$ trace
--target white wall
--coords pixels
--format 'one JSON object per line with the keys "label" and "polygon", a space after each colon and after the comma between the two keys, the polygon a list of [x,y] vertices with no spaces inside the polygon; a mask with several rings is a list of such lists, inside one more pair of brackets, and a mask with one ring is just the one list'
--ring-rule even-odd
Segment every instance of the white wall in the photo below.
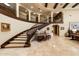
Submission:
{"label": "white wall", "polygon": [[[67,31],[69,27],[69,23],[72,22],[79,22],[79,10],[67,10],[63,11],[63,19],[64,23],[62,24],[57,24],[60,26],[59,30],[60,32],[60,36],[64,36],[64,35]],[[53,24],[49,24],[51,25],[47,26],[43,29],[42,28],[43,31],[46,30],[47,27],[51,28],[50,29],[50,33],[53,29],[52,25],[55,25]],[[61,30],[61,27],[65,27],[64,28],[64,30]]]}
{"label": "white wall", "polygon": [[63,14],[64,18],[63,16],[64,23],[59,25],[61,26],[59,27],[64,27],[65,29],[64,30],[60,30],[60,36],[64,36],[64,35],[67,31],[69,27],[69,23],[72,22],[79,22],[79,10],[66,10],[62,12],[64,13]]}
{"label": "white wall", "polygon": [[49,28],[48,32],[49,32],[52,37],[53,35],[53,31],[52,33],[53,29],[52,25],[53,25],[54,24],[51,24],[45,27],[40,30],[41,31],[43,32],[47,30],[48,26]]}
{"label": "white wall", "polygon": [[5,23],[7,23],[11,25],[10,28],[11,26],[11,31],[7,32],[1,32],[1,25],[0,28],[0,45],[12,37],[21,32],[32,27],[32,26],[36,24],[32,23],[30,23],[17,20],[4,15],[0,14],[0,26],[2,22]]}
{"label": "white wall", "polygon": [[[11,31],[9,32],[0,32],[0,45],[4,42],[8,40],[10,38],[14,36],[18,33],[20,33],[20,32],[30,28],[32,26],[36,24],[32,23],[34,24],[30,23],[24,22],[8,17],[1,14],[0,15],[0,23],[3,22],[11,24]],[[59,24],[60,26],[60,36],[64,36],[64,35],[67,31],[69,27],[69,22],[79,22],[79,11],[77,10],[67,10],[63,11],[63,17],[64,23],[63,24]],[[52,25],[54,24],[50,24],[50,25],[46,27],[43,29],[41,30],[46,30],[47,27],[50,27],[50,32],[53,30]],[[64,27],[64,30],[61,30],[61,27]]]}

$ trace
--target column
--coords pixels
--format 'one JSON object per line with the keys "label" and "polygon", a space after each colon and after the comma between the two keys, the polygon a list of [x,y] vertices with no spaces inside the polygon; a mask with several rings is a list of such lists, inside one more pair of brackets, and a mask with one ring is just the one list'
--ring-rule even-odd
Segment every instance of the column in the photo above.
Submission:
{"label": "column", "polygon": [[51,22],[53,22],[53,10],[51,13]]}
{"label": "column", "polygon": [[16,3],[16,17],[19,17],[19,5],[20,4]]}
{"label": "column", "polygon": [[31,12],[32,11],[28,10],[28,18],[30,22],[31,20]]}
{"label": "column", "polygon": [[38,22],[40,22],[40,15],[42,14],[38,14]]}
{"label": "column", "polygon": [[49,23],[49,16],[47,16],[47,23]]}

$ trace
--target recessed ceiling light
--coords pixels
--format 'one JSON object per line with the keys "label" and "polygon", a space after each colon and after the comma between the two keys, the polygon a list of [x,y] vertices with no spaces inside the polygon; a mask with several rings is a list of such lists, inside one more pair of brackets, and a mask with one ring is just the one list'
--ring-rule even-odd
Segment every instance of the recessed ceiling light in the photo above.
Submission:
{"label": "recessed ceiling light", "polygon": [[11,5],[7,3],[3,3],[7,6],[9,6]]}
{"label": "recessed ceiling light", "polygon": [[60,12],[55,12],[58,13]]}
{"label": "recessed ceiling light", "polygon": [[37,14],[35,12],[32,14]]}
{"label": "recessed ceiling light", "polygon": [[42,12],[42,10],[39,11]]}
{"label": "recessed ceiling light", "polygon": [[32,5],[31,8],[34,8]]}

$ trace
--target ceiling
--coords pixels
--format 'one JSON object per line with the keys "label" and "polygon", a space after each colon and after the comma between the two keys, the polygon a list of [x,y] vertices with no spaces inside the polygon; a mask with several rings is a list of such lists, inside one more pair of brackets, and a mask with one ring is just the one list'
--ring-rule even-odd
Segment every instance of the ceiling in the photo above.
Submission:
{"label": "ceiling", "polygon": [[[60,9],[79,9],[79,3],[21,3],[21,5],[24,5],[22,6],[27,7],[33,10],[34,9],[34,10],[39,11],[40,8],[42,11],[54,11]],[[35,8],[32,8],[30,7],[33,6]]]}
{"label": "ceiling", "polygon": [[[50,15],[51,10],[52,11],[56,13],[57,12],[59,12],[63,10],[79,10],[79,3],[20,3],[21,8],[22,7],[26,9],[24,10],[29,9],[36,13],[40,13],[44,15]],[[11,3],[10,2],[11,7],[15,8],[16,6],[15,5],[17,4]]]}
{"label": "ceiling", "polygon": [[[79,10],[79,3],[21,3],[21,4],[23,7],[31,9],[32,11],[38,12],[44,14],[48,14],[52,11],[55,12],[59,12],[63,10]],[[39,11],[42,10],[41,12]],[[33,8],[31,8],[31,7],[32,7]]]}

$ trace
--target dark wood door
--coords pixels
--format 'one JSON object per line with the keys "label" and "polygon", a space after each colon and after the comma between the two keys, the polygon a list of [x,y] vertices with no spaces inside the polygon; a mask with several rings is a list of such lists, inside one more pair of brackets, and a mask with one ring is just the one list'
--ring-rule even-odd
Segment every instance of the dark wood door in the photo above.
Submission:
{"label": "dark wood door", "polygon": [[36,22],[38,22],[38,15],[36,18]]}
{"label": "dark wood door", "polygon": [[59,25],[53,25],[53,31],[54,35],[58,35],[59,37]]}

